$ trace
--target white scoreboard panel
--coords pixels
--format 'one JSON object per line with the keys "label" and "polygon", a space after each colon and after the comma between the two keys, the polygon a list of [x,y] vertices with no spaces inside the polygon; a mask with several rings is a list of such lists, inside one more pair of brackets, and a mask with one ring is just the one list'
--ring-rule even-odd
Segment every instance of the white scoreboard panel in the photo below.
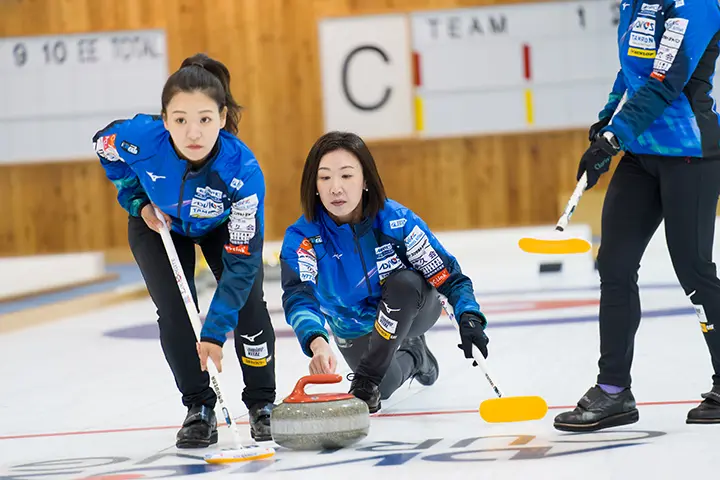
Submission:
{"label": "white scoreboard panel", "polygon": [[517,131],[533,129],[559,129],[586,126],[593,122],[606,100],[619,67],[616,42],[619,4],[616,0],[580,0],[564,2],[524,4],[414,13],[410,15],[413,53],[417,70],[415,86],[418,132],[424,136],[443,136],[463,134]]}
{"label": "white scoreboard panel", "polygon": [[342,129],[351,130],[368,139],[458,136],[540,130],[589,128],[605,104],[619,69],[617,27],[621,5],[620,0],[559,0],[559,1],[411,12],[392,16],[367,16],[323,19],[320,23],[320,55],[322,72],[325,130]]}
{"label": "white scoreboard panel", "polygon": [[161,90],[168,75],[167,47],[165,33],[159,30],[143,30],[51,36],[0,38],[0,164],[43,161],[88,159],[93,154],[91,138],[95,132],[116,118],[126,118],[139,112],[159,114]]}

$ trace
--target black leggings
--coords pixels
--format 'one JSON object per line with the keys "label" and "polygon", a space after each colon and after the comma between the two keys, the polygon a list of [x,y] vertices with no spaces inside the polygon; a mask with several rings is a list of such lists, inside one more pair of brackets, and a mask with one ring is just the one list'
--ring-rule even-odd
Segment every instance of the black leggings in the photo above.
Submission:
{"label": "black leggings", "polygon": [[[601,282],[600,321],[601,354],[599,364],[598,383],[627,387],[631,385],[630,373],[634,350],[634,341],[641,317],[641,308],[637,283],[640,260],[651,238],[663,219],[668,250],[679,282],[697,312],[705,340],[709,349],[714,370],[713,383],[720,386],[720,308],[720,286],[712,256],[716,211],[720,189],[720,161],[626,154],[619,163],[609,185],[602,211],[602,237],[598,255],[598,268]],[[669,361],[674,352],[670,332],[664,361]]]}
{"label": "black leggings", "polygon": [[353,372],[370,378],[379,385],[382,399],[386,399],[409,378],[415,369],[415,361],[409,353],[397,350],[404,338],[421,336],[434,325],[440,316],[442,308],[434,289],[417,271],[401,270],[390,275],[383,284],[382,295],[375,326],[372,332],[356,339],[335,339],[340,351]]}
{"label": "black leggings", "polygon": [[[196,337],[181,297],[169,262],[160,235],[150,229],[141,218],[129,216],[128,237],[132,252],[145,280],[150,295],[157,309],[161,345],[185,406],[204,405],[214,408],[216,401],[215,391],[209,386],[209,373],[201,371],[196,348]],[[268,349],[267,364],[263,366],[249,366],[240,361],[245,383],[242,398],[248,409],[255,404],[274,402],[276,393],[274,361],[275,334],[263,295],[263,270],[261,266],[246,303],[239,313],[238,325],[234,332],[236,353],[239,360],[244,354],[244,344],[258,346],[265,343]],[[225,223],[197,241],[207,262],[218,282],[223,272],[222,252],[230,234]],[[197,294],[194,282],[195,256],[195,239],[173,233],[171,235],[197,308]]]}

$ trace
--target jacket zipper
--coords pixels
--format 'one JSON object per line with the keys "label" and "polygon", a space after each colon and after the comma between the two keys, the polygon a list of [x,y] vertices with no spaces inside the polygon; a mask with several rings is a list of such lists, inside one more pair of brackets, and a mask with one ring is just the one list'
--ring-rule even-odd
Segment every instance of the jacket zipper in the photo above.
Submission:
{"label": "jacket zipper", "polygon": [[369,296],[372,296],[372,291],[370,286],[369,277],[367,271],[367,269],[362,252],[362,249],[358,238],[355,231],[355,227],[352,226],[353,235],[358,251],[362,265],[367,288]]}
{"label": "jacket zipper", "polygon": [[[177,209],[177,215],[178,219],[182,225],[183,224],[181,214],[181,210],[183,202],[184,192],[184,188],[187,175],[191,167],[189,161],[186,166],[185,172],[183,174],[179,192],[179,199]],[[183,225],[183,231],[186,235],[187,233],[186,229]]]}

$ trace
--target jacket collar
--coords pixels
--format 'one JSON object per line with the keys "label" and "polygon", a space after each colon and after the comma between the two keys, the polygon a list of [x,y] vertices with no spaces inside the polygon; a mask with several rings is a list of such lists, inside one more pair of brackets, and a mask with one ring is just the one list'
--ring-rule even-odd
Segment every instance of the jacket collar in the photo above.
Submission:
{"label": "jacket collar", "polygon": [[337,225],[320,202],[318,202],[317,215],[321,224],[323,229],[335,235],[354,234],[359,237],[365,235],[372,227],[372,220],[365,216],[359,223],[350,225],[348,224]]}

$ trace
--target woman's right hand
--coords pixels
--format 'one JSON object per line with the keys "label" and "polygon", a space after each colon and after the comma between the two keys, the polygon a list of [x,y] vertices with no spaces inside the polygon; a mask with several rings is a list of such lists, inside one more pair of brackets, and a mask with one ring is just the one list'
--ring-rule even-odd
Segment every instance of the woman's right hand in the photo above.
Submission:
{"label": "woman's right hand", "polygon": [[[147,226],[151,229],[159,234],[162,227],[162,223],[157,217],[155,213],[155,205],[151,203],[143,207],[140,213]],[[168,227],[169,228],[171,224],[171,219],[168,215],[161,211],[160,211],[163,216]]]}
{"label": "woman's right hand", "polygon": [[310,348],[313,353],[312,359],[309,365],[310,374],[330,374],[335,373],[337,362],[336,358],[328,342],[322,337],[317,337],[310,343]]}

